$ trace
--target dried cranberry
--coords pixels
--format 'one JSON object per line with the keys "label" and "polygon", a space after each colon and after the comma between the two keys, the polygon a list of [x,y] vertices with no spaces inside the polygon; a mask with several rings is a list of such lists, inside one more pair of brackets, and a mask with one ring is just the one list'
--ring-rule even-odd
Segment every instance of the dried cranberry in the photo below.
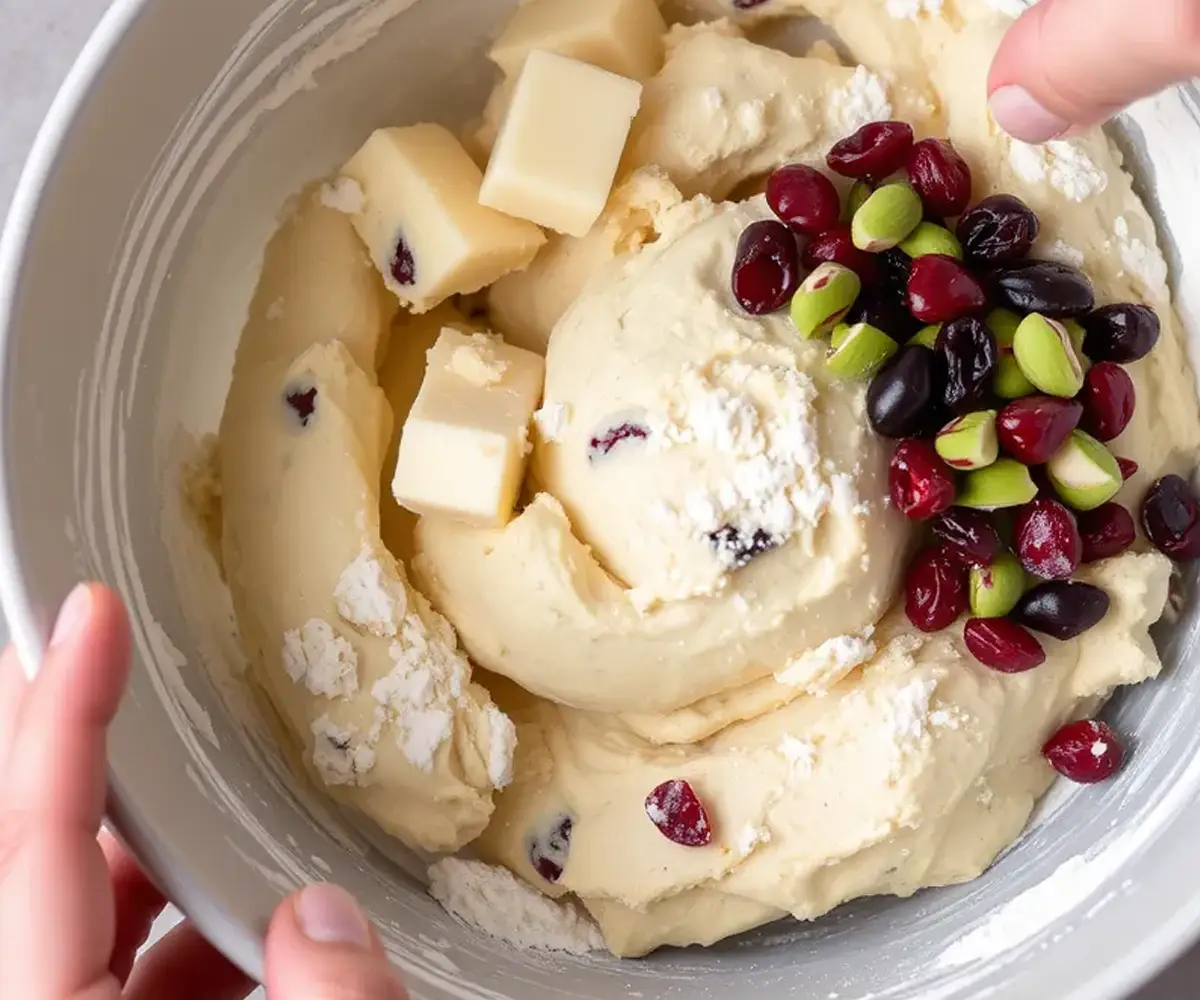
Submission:
{"label": "dried cranberry", "polygon": [[[1036,312],[1048,317],[1060,319],[1079,317],[1090,311],[1094,305],[1094,292],[1090,280],[1078,269],[1056,261],[1024,260],[1004,267],[994,272],[992,279],[992,292],[997,304],[1023,314]],[[1094,356],[1084,347],[1089,357]]]}
{"label": "dried cranberry", "polygon": [[1138,463],[1130,459],[1118,457],[1116,460],[1124,481],[1127,481],[1137,474],[1139,467]]}
{"label": "dried cranberry", "polygon": [[998,351],[995,337],[981,320],[971,317],[963,317],[944,324],[938,334],[935,345],[936,352],[942,358],[946,375],[944,402],[954,412],[961,415],[979,407],[987,396],[992,379],[998,365]]}
{"label": "dried cranberry", "polygon": [[732,287],[735,298],[745,311],[753,315],[769,314],[782,308],[793,296],[800,284],[799,254],[795,236],[783,223],[773,220],[760,220],[747,227],[740,237],[736,252],[732,275]]}
{"label": "dried cranberry", "polygon": [[987,304],[987,297],[981,284],[960,261],[950,256],[938,254],[927,254],[913,260],[907,286],[907,305],[913,316],[927,324],[949,321],[984,309]]}
{"label": "dried cranberry", "polygon": [[889,468],[889,490],[892,504],[911,520],[924,520],[932,517],[952,506],[956,493],[955,480],[952,472],[944,463],[930,442],[913,439],[901,442],[896,449]]}
{"label": "dried cranberry", "polygon": [[1133,517],[1126,508],[1114,502],[1109,502],[1092,510],[1077,513],[1077,523],[1082,541],[1082,562],[1087,564],[1118,555],[1131,547],[1136,538],[1136,529]]}
{"label": "dried cranberry", "polygon": [[896,247],[875,255],[879,276],[879,285],[881,290],[907,309],[907,289],[913,261],[905,252]]}
{"label": "dried cranberry", "polygon": [[905,585],[906,596],[905,611],[911,623],[924,632],[937,632],[950,626],[968,607],[967,569],[945,548],[938,547],[927,549],[919,553],[910,565]]}
{"label": "dried cranberry", "polygon": [[1158,341],[1161,330],[1160,322],[1155,312],[1147,306],[1138,304],[1113,304],[1097,309],[1081,321],[1085,329],[1084,352],[1092,360],[1129,363],[1140,359],[1148,354]]}
{"label": "dried cranberry", "polygon": [[844,176],[858,179],[887,177],[904,166],[912,148],[914,136],[910,124],[898,121],[879,121],[865,124],[852,135],[837,142],[828,153],[826,161],[831,170]]}
{"label": "dried cranberry", "polygon": [[823,232],[838,222],[840,215],[840,200],[837,190],[829,179],[814,168],[801,164],[791,164],[779,168],[769,177],[766,194],[768,204],[774,213],[794,231],[812,236]]}
{"label": "dried cranberry", "polygon": [[1011,456],[1024,464],[1033,466],[1045,464],[1058,452],[1079,424],[1084,407],[1076,401],[1046,396],[1030,396],[1010,402],[999,413],[997,419],[997,433],[1001,447]]}
{"label": "dried cranberry", "polygon": [[1119,771],[1125,759],[1125,747],[1116,733],[1106,724],[1097,720],[1082,720],[1063,726],[1043,746],[1042,753],[1054,769],[1063,776],[1078,783],[1091,784],[1106,780]]}
{"label": "dried cranberry", "polygon": [[1095,364],[1088,370],[1080,398],[1085,408],[1081,422],[1082,428],[1098,440],[1106,442],[1115,438],[1123,432],[1132,418],[1136,403],[1135,387],[1132,379],[1123,367],[1113,362],[1103,361]]}
{"label": "dried cranberry", "polygon": [[1026,627],[1064,641],[1076,638],[1099,623],[1107,613],[1111,602],[1108,594],[1101,588],[1083,582],[1053,581],[1038,585],[1023,595],[1011,613],[1012,619]]}
{"label": "dried cranberry", "polygon": [[415,260],[411,249],[404,236],[400,234],[397,238],[390,265],[391,275],[398,284],[405,287],[415,286],[416,281]]}
{"label": "dried cranberry", "polygon": [[873,429],[882,436],[893,438],[916,436],[935,428],[930,428],[930,416],[941,409],[944,381],[934,352],[920,345],[909,345],[902,348],[871,381],[867,395],[868,418]]}
{"label": "dried cranberry", "polygon": [[904,307],[891,298],[882,296],[869,289],[860,294],[843,321],[850,325],[861,322],[865,322],[888,334],[894,340],[903,344],[920,329],[920,323],[913,318]]}
{"label": "dried cranberry", "polygon": [[302,427],[307,427],[315,413],[318,390],[314,387],[295,387],[285,391],[285,400],[287,404],[295,413]]}
{"label": "dried cranberry", "polygon": [[802,264],[811,271],[824,262],[834,262],[853,270],[865,284],[873,284],[880,278],[875,256],[854,246],[852,238],[850,224],[838,223],[811,240],[802,254]]}
{"label": "dried cranberry", "polygon": [[590,439],[588,450],[589,462],[593,462],[608,455],[618,446],[627,441],[634,440],[646,440],[649,436],[649,429],[642,425],[629,422],[621,422],[606,429]]}
{"label": "dried cranberry", "polygon": [[1149,540],[1163,553],[1176,560],[1192,559],[1200,556],[1200,503],[1188,483],[1178,475],[1167,475],[1156,482],[1149,491],[1142,504],[1142,523]]}
{"label": "dried cranberry", "polygon": [[970,168],[949,142],[934,138],[927,138],[915,144],[909,153],[906,165],[910,182],[928,209],[944,217],[956,216],[963,212],[970,199],[972,180]]}
{"label": "dried cranberry", "polygon": [[990,566],[1003,549],[1003,545],[990,516],[983,511],[960,507],[953,507],[939,515],[932,525],[932,533],[945,548],[967,564],[982,567]]}
{"label": "dried cranberry", "polygon": [[708,845],[712,839],[712,829],[707,812],[688,782],[681,780],[670,780],[656,787],[645,800],[645,809],[649,818],[666,838],[681,846],[700,847]]}
{"label": "dried cranberry", "polygon": [[738,9],[744,9],[742,10],[752,9],[769,1],[767,0],[732,0],[733,6]]}
{"label": "dried cranberry", "polygon": [[760,528],[746,534],[732,525],[726,525],[708,535],[709,542],[725,565],[734,570],[744,567],[756,557],[779,546],[780,539]]}
{"label": "dried cranberry", "polygon": [[1082,556],[1082,542],[1074,516],[1062,503],[1052,499],[1039,497],[1019,509],[1014,524],[1014,549],[1026,571],[1044,579],[1068,579],[1079,566]]}
{"label": "dried cranberry", "polygon": [[531,836],[527,843],[527,852],[532,866],[542,878],[554,884],[561,878],[567,862],[573,825],[573,818],[567,814],[555,818],[550,826]]}
{"label": "dried cranberry", "polygon": [[957,233],[967,261],[976,265],[992,265],[1009,262],[1021,258],[1029,251],[1039,232],[1038,216],[1019,198],[1006,194],[999,194],[984,199],[964,214],[958,222]]}
{"label": "dried cranberry", "polygon": [[994,670],[1005,673],[1021,673],[1041,665],[1045,660],[1045,653],[1037,639],[1027,630],[1014,622],[1001,618],[972,618],[964,625],[964,640],[968,649],[979,662]]}

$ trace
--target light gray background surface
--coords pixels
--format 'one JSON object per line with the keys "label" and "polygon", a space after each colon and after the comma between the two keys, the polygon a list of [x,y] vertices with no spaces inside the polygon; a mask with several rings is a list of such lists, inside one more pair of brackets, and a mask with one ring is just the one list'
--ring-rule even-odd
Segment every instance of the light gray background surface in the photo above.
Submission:
{"label": "light gray background surface", "polygon": [[[0,216],[5,213],[27,152],[39,124],[68,68],[106,7],[109,0],[0,0]],[[1131,1000],[1200,1000],[1200,946],[1198,948]],[[160,933],[178,918],[174,913],[166,914],[155,930]],[[182,2],[204,3],[212,0],[176,0]],[[5,630],[0,620],[0,636]]]}

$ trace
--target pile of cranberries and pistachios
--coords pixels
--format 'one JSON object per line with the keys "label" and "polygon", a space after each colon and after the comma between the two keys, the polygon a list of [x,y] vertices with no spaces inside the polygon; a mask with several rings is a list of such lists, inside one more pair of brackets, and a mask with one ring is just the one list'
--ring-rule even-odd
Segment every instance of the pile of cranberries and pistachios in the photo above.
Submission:
{"label": "pile of cranberries and pistachios", "polygon": [[[1113,499],[1138,466],[1106,446],[1128,427],[1136,406],[1135,386],[1124,366],[1146,357],[1160,337],[1155,311],[1139,303],[1096,304],[1092,282],[1075,266],[1028,256],[1040,231],[1038,215],[1016,196],[996,193],[971,206],[971,168],[950,143],[933,137],[917,141],[909,124],[884,120],[869,124],[831,147],[826,166],[852,183],[844,199],[829,176],[805,164],[784,165],[769,178],[765,198],[777,218],[753,223],[740,237],[732,272],[732,292],[744,311],[759,316],[787,308],[801,339],[830,338],[826,366],[836,377],[868,381],[866,413],[875,432],[897,442],[889,473],[890,501],[907,518],[928,523],[928,540],[909,566],[905,589],[906,616],[920,631],[939,632],[965,616],[964,645],[982,665],[1012,675],[1036,668],[1046,660],[1044,641],[1074,639],[1103,620],[1111,602],[1102,588],[1071,579],[1081,565],[1121,554],[1136,541],[1135,516]],[[1200,501],[1182,477],[1168,475],[1152,485],[1141,505],[1141,524],[1150,542],[1174,560],[1200,557]],[[1042,753],[1061,774],[1080,782],[1101,781],[1119,770],[1125,751],[1119,739],[1103,722],[1087,720],[1066,725],[1047,741]]]}

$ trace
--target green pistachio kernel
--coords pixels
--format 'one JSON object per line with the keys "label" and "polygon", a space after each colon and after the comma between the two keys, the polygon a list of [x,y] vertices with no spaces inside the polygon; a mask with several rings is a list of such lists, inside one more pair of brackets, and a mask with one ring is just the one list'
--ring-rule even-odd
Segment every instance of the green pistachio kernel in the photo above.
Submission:
{"label": "green pistachio kernel", "polygon": [[1077,510],[1088,511],[1096,508],[1112,499],[1121,488],[1123,480],[1117,460],[1102,443],[1080,430],[1074,430],[1064,445],[1047,464],[1047,472],[1056,491],[1065,503]]}
{"label": "green pistachio kernel", "polygon": [[1016,313],[1004,308],[995,308],[985,318],[985,323],[1001,348],[1011,348],[1013,344],[1017,330],[1021,322],[1022,317]]}
{"label": "green pistachio kernel", "polygon": [[1014,337],[1013,352],[1021,371],[1032,384],[1046,394],[1070,399],[1078,394],[1083,385],[1083,369],[1067,329],[1059,322],[1034,313],[1022,320]]}
{"label": "green pistachio kernel", "polygon": [[996,339],[998,347],[998,366],[993,381],[993,390],[1001,399],[1017,399],[1034,393],[1036,388],[1021,371],[1012,351],[1012,346],[1021,318],[1018,314],[1004,308],[997,308],[990,312],[984,320]]}
{"label": "green pistachio kernel", "polygon": [[947,229],[930,222],[922,221],[898,246],[904,252],[914,259],[923,255],[936,254],[948,256],[961,260],[963,256],[963,250],[956,236]]}
{"label": "green pistachio kernel", "polygon": [[970,573],[969,598],[972,615],[981,618],[999,618],[1010,614],[1025,590],[1025,571],[1017,558],[1010,553],[1004,552],[988,567],[973,567]]}
{"label": "green pistachio kernel", "polygon": [[848,326],[842,324],[835,328],[835,335],[845,328],[839,343],[833,344],[833,349],[827,358],[826,365],[832,373],[842,378],[866,380],[870,378],[897,352],[899,345],[882,331],[868,323],[863,322]]}
{"label": "green pistachio kernel", "polygon": [[1069,336],[1084,373],[1090,369],[1091,363],[1084,352],[1083,346],[1086,335],[1086,331],[1078,321],[1071,319],[1061,321]]}
{"label": "green pistachio kernel", "polygon": [[855,272],[841,265],[831,262],[825,262],[818,266],[803,282],[793,298],[791,305],[791,318],[800,336],[805,339],[821,336],[831,331],[841,320],[853,304],[861,289],[861,281]]}
{"label": "green pistachio kernel", "polygon": [[922,222],[923,208],[920,198],[908,184],[897,182],[887,184],[875,190],[855,213],[852,220],[852,241],[857,248],[870,252],[879,252],[896,247]]}
{"label": "green pistachio kernel", "polygon": [[846,198],[847,221],[851,220],[873,192],[873,188],[866,182],[858,179],[851,187]]}
{"label": "green pistachio kernel", "polygon": [[989,510],[1019,506],[1033,500],[1037,494],[1037,488],[1027,467],[1012,459],[1000,458],[987,467],[970,472],[965,476],[963,488],[955,502],[959,505],[976,509]]}
{"label": "green pistachio kernel", "polygon": [[994,463],[999,455],[999,448],[996,424],[997,412],[992,410],[971,413],[956,419],[944,427],[935,438],[935,448],[940,457],[953,468],[967,471],[981,469]]}
{"label": "green pistachio kernel", "polygon": [[941,330],[942,324],[927,325],[917,332],[908,342],[908,344],[924,346],[932,350],[935,348],[937,338]]}

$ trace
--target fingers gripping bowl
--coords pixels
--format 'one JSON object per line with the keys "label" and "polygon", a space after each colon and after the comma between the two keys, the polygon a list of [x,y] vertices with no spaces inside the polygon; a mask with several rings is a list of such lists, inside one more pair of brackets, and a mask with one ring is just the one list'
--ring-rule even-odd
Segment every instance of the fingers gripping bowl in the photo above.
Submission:
{"label": "fingers gripping bowl", "polygon": [[[247,698],[226,589],[180,505],[176,484],[202,433],[213,429],[224,405],[233,353],[268,238],[288,197],[337,169],[376,125],[429,120],[457,123],[478,112],[492,82],[482,53],[505,17],[504,5],[330,3],[314,11],[283,2],[264,6],[254,19],[215,9],[199,24],[176,4],[119,4],[71,82],[27,177],[5,245],[6,314],[6,611],[27,654],[38,649],[48,612],[78,575],[98,575],[120,586],[134,613],[140,658],[135,687],[113,734],[113,815],[174,894],[220,944],[251,970],[258,969],[260,929],[275,900],[300,881],[331,877],[365,900],[420,994],[525,996],[764,992],[888,996],[1115,996],[1177,950],[1198,915],[1189,837],[1197,705],[1189,667],[1193,606],[1157,635],[1166,677],[1120,696],[1108,718],[1138,741],[1121,779],[1081,794],[1057,788],[1043,804],[1041,821],[979,881],[906,899],[855,902],[815,924],[778,924],[705,952],[663,953],[639,965],[519,953],[464,930],[422,893],[423,863],[365,825],[351,823],[295,777],[278,748],[287,743],[272,709]],[[1190,161],[1178,139],[1199,134],[1186,91],[1135,110],[1117,134],[1158,210],[1185,321],[1192,315],[1185,265],[1194,234],[1171,220],[1186,217]],[[1135,229],[1087,264],[1107,277],[1147,259],[1149,231]],[[879,38],[854,31],[852,4],[820,11],[868,64],[891,65]],[[682,194],[728,195],[737,179],[717,163],[682,184]],[[646,707],[642,727],[658,726],[678,694]],[[771,169],[777,152],[739,164],[746,175]],[[418,52],[414,38],[455,40]],[[323,304],[315,283],[307,307],[316,316]],[[75,456],[72,463],[46,464],[46,454]],[[948,52],[945,72],[967,72]],[[653,143],[635,132],[634,150]]]}

